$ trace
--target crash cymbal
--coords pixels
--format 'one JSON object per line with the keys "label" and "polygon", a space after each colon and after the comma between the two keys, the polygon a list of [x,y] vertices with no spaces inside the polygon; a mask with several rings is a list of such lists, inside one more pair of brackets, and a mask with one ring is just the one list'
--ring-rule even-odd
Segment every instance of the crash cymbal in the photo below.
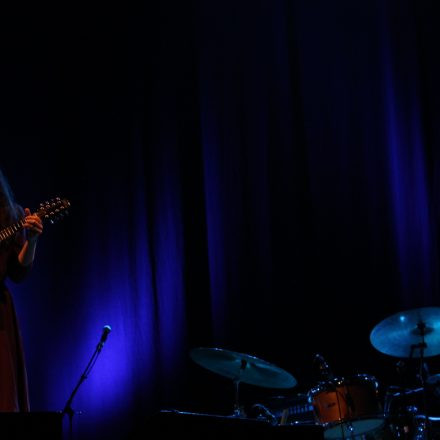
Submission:
{"label": "crash cymbal", "polygon": [[418,357],[422,354],[421,348],[423,348],[423,357],[431,357],[440,354],[440,307],[423,307],[397,313],[385,319],[376,325],[370,334],[370,340],[373,346],[379,351],[385,354],[401,358]]}
{"label": "crash cymbal", "polygon": [[223,349],[217,348],[207,348],[201,347],[190,350],[190,357],[198,364],[211,371],[236,381],[267,388],[293,388],[297,383],[296,379],[290,374],[282,369],[270,363],[253,356]]}

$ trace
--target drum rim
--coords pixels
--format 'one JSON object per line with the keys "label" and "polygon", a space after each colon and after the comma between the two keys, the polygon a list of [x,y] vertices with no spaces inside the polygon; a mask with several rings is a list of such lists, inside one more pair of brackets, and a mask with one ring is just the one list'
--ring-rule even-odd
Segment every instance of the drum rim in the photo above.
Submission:
{"label": "drum rim", "polygon": [[374,413],[362,416],[347,418],[340,419],[336,421],[327,422],[323,423],[319,423],[323,428],[327,429],[333,427],[338,426],[342,424],[347,424],[352,423],[357,421],[374,420],[380,420],[384,422],[385,423],[387,423],[388,418],[381,412],[379,413]]}
{"label": "drum rim", "polygon": [[384,415],[376,414],[365,416],[361,416],[348,419],[343,419],[339,421],[328,422],[321,424],[325,432],[331,430],[329,429],[341,427],[341,425],[346,425],[356,423],[356,422],[372,420],[380,421],[380,423],[366,431],[360,432],[354,435],[362,435],[376,430],[388,424],[387,418]]}
{"label": "drum rim", "polygon": [[377,392],[379,388],[379,383],[375,376],[366,374],[358,374],[350,376],[341,376],[335,377],[326,381],[322,381],[313,387],[308,391],[307,395],[309,399],[314,396],[319,394],[325,391],[328,391],[330,386],[334,386],[339,387],[349,385],[356,385],[369,383],[374,385],[374,388]]}

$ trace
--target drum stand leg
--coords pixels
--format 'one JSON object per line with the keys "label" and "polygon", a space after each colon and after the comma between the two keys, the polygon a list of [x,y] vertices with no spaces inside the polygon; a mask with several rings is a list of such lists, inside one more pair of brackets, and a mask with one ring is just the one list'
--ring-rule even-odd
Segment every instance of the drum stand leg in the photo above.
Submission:
{"label": "drum stand leg", "polygon": [[242,406],[240,405],[239,392],[239,386],[240,382],[241,381],[238,380],[234,381],[234,388],[235,392],[234,407],[233,416],[236,417],[246,417],[246,415],[244,411]]}
{"label": "drum stand leg", "polygon": [[233,416],[236,417],[246,417],[246,415],[243,409],[244,408],[240,406],[239,391],[240,380],[243,372],[248,364],[246,360],[242,360],[241,363],[240,368],[236,377],[233,382],[234,384],[235,395],[234,406]]}

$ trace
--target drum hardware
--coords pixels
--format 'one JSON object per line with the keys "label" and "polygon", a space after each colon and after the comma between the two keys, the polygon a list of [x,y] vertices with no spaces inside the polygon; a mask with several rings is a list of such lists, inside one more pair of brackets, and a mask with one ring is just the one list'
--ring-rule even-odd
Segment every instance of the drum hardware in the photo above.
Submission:
{"label": "drum hardware", "polygon": [[235,395],[234,396],[234,402],[233,417],[246,417],[244,410],[240,403],[239,389],[240,383],[245,383],[261,387],[286,389],[295,387],[297,383],[296,379],[289,373],[282,369],[268,362],[251,355],[240,353],[219,348],[200,347],[190,350],[190,356],[194,362],[207,369],[230,379],[233,381]]}
{"label": "drum hardware", "polygon": [[389,386],[384,397],[384,414],[391,432],[396,439],[409,440],[415,440],[413,438],[415,430],[415,418],[419,412],[419,397],[421,393],[421,388],[411,389],[403,388],[399,386]]}
{"label": "drum hardware", "polygon": [[384,405],[384,412],[389,424],[391,431],[396,439],[412,440],[421,439],[440,440],[440,400],[436,390],[437,379],[434,375],[426,380],[427,412],[421,410],[424,406],[423,397],[424,391],[422,387],[412,388],[404,388],[397,386],[390,386],[385,394]]}
{"label": "drum hardware", "polygon": [[428,433],[430,430],[429,423],[429,419],[423,415],[424,416],[415,416],[415,426],[414,433],[412,439],[413,440],[427,440],[431,438],[431,437]]}
{"label": "drum hardware", "polygon": [[319,374],[322,381],[331,381],[334,377],[334,375],[327,362],[322,355],[318,353],[319,354],[316,354],[314,359],[314,363],[318,365],[319,370]]}
{"label": "drum hardware", "polygon": [[313,412],[313,407],[309,402],[307,393],[298,393],[292,396],[286,396],[280,395],[272,396],[267,399],[265,399],[264,404],[277,419],[279,425],[308,424],[314,424],[315,420]]}
{"label": "drum hardware", "polygon": [[259,403],[252,405],[251,410],[251,415],[254,415],[257,419],[261,419],[265,420],[274,426],[279,424],[278,418],[264,405]]}
{"label": "drum hardware", "polygon": [[426,388],[426,372],[424,358],[424,352],[427,347],[427,345],[424,340],[426,330],[426,326],[424,322],[419,322],[417,326],[421,336],[422,340],[419,344],[411,344],[411,353],[417,349],[420,351],[420,358],[419,371],[418,378],[421,384],[422,393],[423,401],[423,414],[420,421],[416,419],[417,423],[415,423],[415,436],[414,440],[431,439],[430,431],[431,431],[429,418],[428,417],[427,391]]}
{"label": "drum hardware", "polygon": [[[425,429],[426,423],[423,424],[419,421],[421,416],[425,417],[423,408],[429,408],[433,402],[431,398],[426,401],[425,388],[421,386],[420,373],[420,365],[414,370],[409,362],[400,359],[396,364],[396,371],[399,378],[400,385],[389,386],[384,396],[384,413],[389,425],[391,431],[396,439],[400,439],[415,440],[415,433],[419,430],[419,437],[421,429]],[[423,364],[423,377],[429,377],[429,372],[426,363]],[[428,397],[434,396],[428,388]]]}
{"label": "drum hardware", "polygon": [[[375,326],[370,334],[370,341],[377,350],[387,355],[400,358],[417,359],[419,364],[417,378],[420,385],[418,391],[421,396],[418,408],[410,405],[404,405],[402,418],[405,422],[405,428],[407,427],[409,418],[413,431],[411,440],[426,438],[430,438],[431,423],[429,419],[430,409],[428,403],[427,389],[429,373],[424,359],[440,355],[440,307],[423,307],[397,313],[381,321]],[[409,394],[403,393],[404,399],[408,398]]]}

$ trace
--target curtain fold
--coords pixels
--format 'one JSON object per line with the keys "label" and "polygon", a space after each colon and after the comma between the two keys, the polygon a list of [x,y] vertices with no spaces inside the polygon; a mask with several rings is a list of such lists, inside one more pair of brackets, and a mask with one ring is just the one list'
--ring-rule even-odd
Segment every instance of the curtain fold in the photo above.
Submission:
{"label": "curtain fold", "polygon": [[[410,1],[283,1],[233,2],[161,2],[135,7],[77,9],[51,25],[43,16],[44,35],[36,24],[20,28],[25,36],[35,35],[26,46],[25,38],[13,40],[2,64],[0,136],[5,156],[2,165],[22,205],[31,207],[52,194],[68,197],[73,204],[69,216],[57,225],[48,225],[40,242],[35,266],[28,281],[12,287],[20,319],[27,357],[32,407],[36,410],[61,410],[93,351],[105,324],[113,328],[96,364],[75,398],[76,428],[86,438],[119,438],[138,428],[147,434],[144,417],[162,408],[230,413],[233,391],[230,381],[191,362],[190,349],[201,346],[220,347],[261,357],[289,371],[299,382],[294,392],[307,392],[317,380],[311,364],[317,351],[330,359],[336,375],[372,374],[385,386],[396,382],[395,359],[372,348],[369,333],[383,319],[403,309],[438,305],[439,143],[438,129],[439,71],[435,1]],[[242,397],[245,405],[269,396],[274,390],[244,385]],[[436,371],[436,358],[429,360]]]}

